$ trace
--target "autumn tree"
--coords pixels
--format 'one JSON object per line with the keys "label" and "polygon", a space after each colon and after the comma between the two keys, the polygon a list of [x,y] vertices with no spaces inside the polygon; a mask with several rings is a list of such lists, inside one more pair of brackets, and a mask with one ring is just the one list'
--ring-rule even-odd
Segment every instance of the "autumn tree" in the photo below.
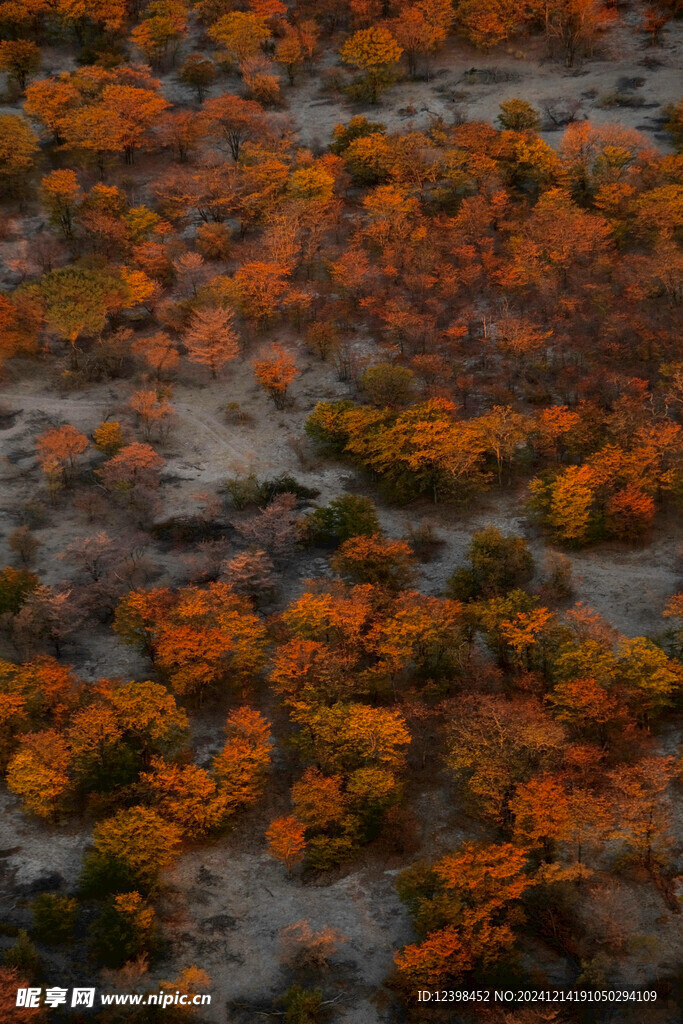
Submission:
{"label": "autumn tree", "polygon": [[155,433],[162,437],[168,430],[174,409],[169,400],[170,388],[159,386],[155,389],[140,389],[133,394],[129,402],[130,409],[135,413],[143,427],[145,440],[149,440]]}
{"label": "autumn tree", "polygon": [[408,405],[414,396],[414,372],[406,367],[385,363],[379,363],[369,367],[362,373],[361,384],[371,402],[379,407],[390,407],[395,408]]}
{"label": "autumn tree", "polygon": [[515,785],[526,781],[541,768],[551,766],[558,759],[564,740],[563,730],[547,714],[538,701],[530,698],[513,702],[491,695],[472,695],[465,699],[449,727],[451,739],[447,764],[464,780],[471,795],[486,817],[499,822],[509,821],[509,804]]}
{"label": "autumn tree", "polygon": [[144,54],[152,65],[161,65],[170,51],[174,60],[179,43],[187,28],[187,5],[181,0],[153,0],[145,8],[143,20],[131,31],[131,40]]}
{"label": "autumn tree", "polygon": [[498,120],[503,128],[518,131],[529,129],[537,132],[541,126],[541,119],[539,114],[531,104],[522,99],[514,98],[500,103],[500,112]]}
{"label": "autumn tree", "polygon": [[264,550],[256,550],[241,552],[222,564],[221,571],[221,579],[227,583],[238,593],[251,597],[257,604],[268,599],[275,593],[277,586],[273,563]]}
{"label": "autumn tree", "polygon": [[103,421],[93,432],[93,441],[96,448],[108,456],[113,456],[125,445],[125,439],[121,425],[118,421]]}
{"label": "autumn tree", "polygon": [[268,38],[270,33],[264,20],[251,12],[233,11],[219,18],[211,27],[208,34],[221,48],[223,59],[233,65],[237,65],[241,62],[255,56],[259,51],[262,45]]}
{"label": "autumn tree", "polygon": [[67,169],[53,171],[42,178],[39,191],[41,202],[48,212],[52,222],[59,226],[65,237],[70,238],[73,231],[73,220],[74,214],[83,194],[74,171]]}
{"label": "autumn tree", "polygon": [[176,345],[168,333],[160,331],[151,335],[139,336],[133,343],[131,350],[134,355],[142,358],[153,373],[157,380],[167,379],[180,362],[180,356]]}
{"label": "autumn tree", "polygon": [[289,273],[288,267],[282,263],[255,261],[250,261],[242,264],[233,277],[231,289],[240,312],[259,328],[267,323],[281,307],[288,287],[286,279]]}
{"label": "autumn tree", "polygon": [[36,442],[36,449],[38,453],[38,460],[51,488],[58,488],[73,481],[78,458],[88,449],[89,443],[87,436],[68,423],[67,425],[52,429],[39,436]]}
{"label": "autumn tree", "polygon": [[23,117],[13,114],[1,114],[0,119],[0,183],[7,192],[11,194],[21,191],[27,175],[33,166],[38,149],[38,138]]}
{"label": "autumn tree", "polygon": [[241,707],[228,716],[225,728],[227,739],[222,751],[213,760],[213,770],[221,797],[225,802],[228,813],[232,813],[237,809],[250,806],[256,802],[264,791],[267,773],[270,766],[272,741],[269,724],[258,711],[248,707]]}
{"label": "autumn tree", "polygon": [[562,877],[581,879],[588,871],[584,863],[587,846],[595,847],[608,838],[609,816],[605,799],[583,787],[567,785],[560,776],[541,774],[518,786],[511,804],[511,810],[514,820],[514,837],[520,845],[540,849],[546,862],[550,863],[555,860],[557,844],[566,844],[572,848],[574,862],[563,872],[557,866],[550,877],[558,879]]}
{"label": "autumn tree", "polygon": [[175,824],[166,820],[153,809],[140,806],[133,806],[119,811],[112,817],[98,823],[93,832],[94,853],[90,855],[90,862],[117,862],[147,891],[154,888],[160,872],[172,864],[179,851],[182,830]]}
{"label": "autumn tree", "polygon": [[266,833],[270,855],[283,863],[290,876],[295,865],[303,860],[305,849],[305,826],[293,816],[286,816],[273,821]]}
{"label": "autumn tree", "polygon": [[217,371],[239,354],[238,335],[233,325],[234,315],[229,309],[218,307],[211,309],[199,309],[193,313],[188,329],[183,338],[183,342],[188,352],[189,359],[193,362],[208,366],[214,379],[217,375]]}
{"label": "autumn tree", "polygon": [[621,765],[609,773],[611,803],[613,815],[613,838],[620,840],[637,856],[648,870],[653,872],[667,861],[672,839],[670,832],[671,825],[670,808],[666,795],[666,791],[674,771],[673,759],[669,757],[651,757],[630,765]]}
{"label": "autumn tree", "polygon": [[17,1024],[43,1024],[47,1019],[45,1007],[32,1008],[26,1007],[17,1007],[17,991],[28,987],[31,980],[26,970],[21,971],[13,966],[2,966],[0,970],[0,1015],[12,1020]]}
{"label": "autumn tree", "polygon": [[314,58],[320,29],[314,21],[308,20],[294,26],[286,26],[283,35],[277,42],[275,48],[275,60],[284,67],[291,85],[295,84],[296,76],[306,65],[311,63]]}
{"label": "autumn tree", "polygon": [[69,772],[70,754],[66,740],[54,730],[25,735],[20,748],[8,764],[6,777],[8,789],[20,797],[29,812],[50,820],[55,819],[64,808],[66,800],[73,791],[73,783]]}
{"label": "autumn tree", "polygon": [[252,100],[246,100],[230,94],[226,94],[206,101],[202,108],[202,114],[207,123],[210,134],[224,139],[235,162],[239,159],[241,148],[245,142],[261,140],[268,136],[268,118],[260,104]]}
{"label": "autumn tree", "polygon": [[290,385],[300,375],[293,358],[278,344],[272,344],[271,349],[272,355],[254,361],[253,366],[255,376],[260,386],[269,396],[277,409],[284,409],[287,404],[287,396]]}
{"label": "autumn tree", "polygon": [[30,593],[38,587],[40,582],[36,574],[25,569],[16,569],[7,564],[0,572],[0,614],[16,614]]}
{"label": "autumn tree", "polygon": [[154,753],[166,757],[176,754],[186,740],[188,721],[186,713],[178,707],[172,694],[161,684],[149,681],[126,683],[112,687],[106,687],[103,696],[113,708],[127,745],[139,752],[142,765],[148,766]]}
{"label": "autumn tree", "polygon": [[488,49],[497,45],[514,33],[523,23],[522,8],[512,0],[462,0],[457,6],[455,17],[455,26],[470,42],[483,49]]}
{"label": "autumn tree", "polygon": [[202,836],[219,827],[225,819],[230,808],[225,794],[219,791],[215,780],[203,769],[195,765],[178,765],[157,757],[151,760],[149,771],[141,774],[140,781],[151,802],[163,817],[179,826],[185,835],[192,837]]}
{"label": "autumn tree", "polygon": [[404,947],[395,957],[400,977],[407,985],[439,985],[460,979],[471,970],[491,967],[508,954],[515,942],[515,928],[523,919],[519,902],[522,894],[535,883],[529,872],[525,852],[508,843],[486,845],[466,842],[457,853],[447,855],[432,866],[417,865],[402,874],[397,883],[399,894],[412,912],[417,930],[424,936],[420,943]]}
{"label": "autumn tree", "polygon": [[398,17],[390,22],[391,31],[406,57],[408,65],[408,71],[411,78],[416,77],[419,56],[425,58],[444,41],[453,20],[453,9],[451,4],[442,0],[418,0],[417,4],[402,6]]}
{"label": "autumn tree", "polygon": [[22,39],[0,41],[0,70],[4,70],[11,81],[15,82],[21,93],[25,90],[29,78],[34,76],[41,67],[42,59],[40,49],[34,42]]}
{"label": "autumn tree", "polygon": [[127,642],[141,646],[148,651],[166,674],[175,692],[201,700],[209,689],[219,689],[229,681],[233,684],[246,683],[262,666],[264,657],[265,631],[249,601],[232,592],[225,583],[211,583],[207,588],[189,587],[174,594],[168,591],[138,591],[124,598],[116,614],[114,628]]}
{"label": "autumn tree", "polygon": [[389,30],[381,25],[359,30],[346,41],[340,51],[342,61],[362,73],[356,87],[360,95],[366,96],[371,103],[377,103],[382,91],[391,85],[396,77],[396,65],[401,56],[403,50]]}
{"label": "autumn tree", "polygon": [[44,276],[35,288],[37,296],[43,305],[45,322],[57,335],[65,339],[70,345],[72,367],[77,369],[79,356],[78,341],[81,336],[92,337],[100,334],[106,325],[108,316],[126,304],[127,290],[121,279],[105,271],[93,270],[75,264],[52,271]]}
{"label": "autumn tree", "polygon": [[202,103],[209,88],[215,80],[217,74],[215,65],[212,60],[200,54],[193,53],[188,56],[179,69],[178,76],[183,83],[195,89],[198,103]]}
{"label": "autumn tree", "polygon": [[557,44],[564,54],[566,66],[571,68],[578,57],[585,53],[591,54],[594,43],[600,31],[614,16],[616,10],[607,8],[598,0],[556,0],[548,8],[546,23],[546,33],[551,45]]}
{"label": "autumn tree", "polygon": [[406,589],[412,581],[414,573],[414,556],[411,548],[406,542],[398,540],[386,540],[376,536],[358,535],[343,542],[331,560],[332,567],[342,576],[354,583],[368,583],[396,592]]}
{"label": "autumn tree", "polygon": [[123,447],[96,471],[106,489],[119,496],[130,506],[137,505],[144,509],[151,506],[155,494],[159,487],[159,474],[165,460],[149,445],[141,442],[134,442]]}

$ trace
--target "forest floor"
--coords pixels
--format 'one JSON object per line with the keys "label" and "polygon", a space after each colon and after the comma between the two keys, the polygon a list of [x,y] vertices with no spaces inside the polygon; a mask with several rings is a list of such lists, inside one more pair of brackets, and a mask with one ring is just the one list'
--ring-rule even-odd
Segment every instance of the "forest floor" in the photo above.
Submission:
{"label": "forest floor", "polygon": [[[327,998],[341,997],[335,1008],[342,1024],[373,1024],[393,1019],[392,1003],[379,998],[396,949],[412,939],[410,921],[393,888],[397,871],[418,856],[432,857],[477,834],[478,823],[465,817],[451,786],[438,772],[417,784],[410,803],[421,810],[416,850],[405,859],[370,849],[350,871],[311,883],[288,877],[264,852],[263,835],[270,819],[287,811],[286,785],[273,790],[266,805],[228,836],[185,853],[168,879],[170,887],[160,912],[175,937],[165,960],[153,970],[155,979],[170,979],[191,961],[205,968],[213,980],[217,1020],[223,1020],[221,1006],[228,1001],[235,1024],[254,1019],[239,1007],[281,992],[289,981],[279,962],[279,929],[304,919],[317,929],[332,923],[345,937],[323,982]],[[196,493],[216,489],[228,478],[253,471],[261,479],[288,473],[320,494],[314,502],[322,504],[346,491],[373,493],[387,535],[403,537],[411,524],[430,524],[441,542],[432,559],[421,567],[420,589],[439,594],[452,570],[463,565],[473,531],[489,524],[527,537],[540,572],[550,547],[524,515],[525,487],[492,488],[466,508],[422,502],[401,508],[389,506],[347,465],[320,461],[302,441],[304,420],[318,400],[344,397],[351,392],[330,367],[310,358],[302,348],[298,360],[303,372],[293,389],[291,408],[277,413],[254,384],[248,360],[233,365],[222,380],[175,386],[176,419],[167,441],[156,446],[165,458],[162,519],[196,512]],[[650,543],[636,548],[613,544],[571,554],[576,598],[600,613],[615,627],[629,636],[660,632],[663,605],[683,579],[677,559],[683,536],[680,524],[659,526]],[[105,415],[126,417],[127,383],[92,386],[76,393],[59,393],[36,375],[0,389],[0,404],[17,415],[2,433],[0,548],[7,561],[6,536],[20,523],[22,506],[41,492],[32,444],[37,432],[66,421],[89,434]],[[0,866],[15,903],[53,882],[55,872],[67,886],[72,885],[89,832],[74,826],[50,830],[23,817],[13,799],[4,796],[8,809],[0,828]],[[670,913],[649,880],[611,880],[605,887],[605,915],[627,912],[625,951],[619,960],[619,974],[627,984],[672,970],[680,940],[681,918]],[[84,678],[119,675],[144,679],[149,667],[140,655],[119,643],[107,626],[77,636],[65,655]],[[68,578],[68,568],[57,556],[73,539],[105,529],[116,535],[116,515],[94,526],[62,499],[44,527],[34,531],[41,543],[35,568],[47,583],[56,584]],[[305,579],[329,573],[327,560],[314,551],[301,553],[287,570],[282,589],[288,600],[303,588]],[[184,583],[183,568],[174,552],[153,544],[148,551],[155,585]],[[207,763],[221,745],[221,730],[210,713],[197,723],[195,742],[199,763]],[[546,949],[542,957],[547,977],[557,984],[568,984],[565,960]],[[228,401],[236,401],[251,414],[247,424],[227,424],[223,410]]]}
{"label": "forest floor", "polygon": [[[212,844],[187,851],[171,874],[161,913],[178,935],[153,977],[168,978],[192,961],[208,971],[215,986],[213,1019],[223,1021],[225,1000],[231,1005],[230,1021],[254,1021],[237,1005],[282,991],[287,982],[278,961],[278,930],[304,918],[315,928],[332,924],[345,936],[325,985],[327,998],[346,992],[337,1005],[339,1024],[377,1024],[394,1019],[380,995],[395,949],[411,939],[410,921],[393,888],[401,858],[371,850],[350,871],[304,885],[298,875],[291,878],[264,853],[263,833],[268,819],[285,807],[284,786],[268,796],[269,803],[231,833]],[[250,352],[215,383],[201,377],[174,386],[175,421],[168,439],[156,446],[165,459],[162,518],[194,513],[197,493],[215,489],[230,477],[253,472],[261,479],[287,473],[319,493],[317,504],[361,487],[377,501],[383,526],[390,537],[403,537],[411,524],[430,524],[442,543],[422,569],[418,587],[439,594],[452,570],[463,565],[472,533],[487,524],[527,537],[541,573],[550,546],[524,516],[524,486],[494,488],[465,508],[421,502],[402,509],[388,505],[348,466],[318,459],[304,442],[303,423],[317,401],[346,397],[352,393],[329,366],[313,359],[294,336],[301,375],[292,389],[292,405],[277,413],[253,381]],[[550,118],[579,103],[577,117],[635,127],[665,149],[664,107],[680,98],[683,23],[666,29],[663,47],[648,48],[641,37],[621,27],[602,40],[600,53],[573,70],[545,57],[540,43],[486,55],[453,42],[436,56],[429,80],[399,83],[387,94],[381,106],[361,111],[393,129],[425,128],[433,117],[494,120],[501,101],[514,96],[528,100],[545,114],[544,137],[554,145],[560,137]],[[35,458],[34,437],[51,425],[69,423],[89,434],[107,416],[124,419],[133,382],[117,381],[66,393],[34,365],[0,386],[0,565],[12,561],[7,536],[22,522],[26,503],[45,496]],[[618,630],[630,636],[660,633],[663,605],[681,584],[683,526],[670,520],[657,526],[648,544],[634,547],[612,544],[570,553],[576,598],[603,615]],[[0,820],[0,883],[15,913],[28,919],[22,900],[59,878],[72,887],[90,831],[74,825],[51,830],[22,816],[14,799],[3,793],[4,814]],[[670,913],[651,883],[635,878],[609,882],[605,914],[622,918],[627,952],[619,959],[617,984],[657,977],[674,969],[681,918]],[[419,782],[412,804],[420,809],[420,829],[410,861],[451,848],[481,827],[464,815],[450,789],[437,773]],[[58,556],[76,537],[119,528],[116,511],[95,526],[62,498],[34,532],[40,543],[34,570],[52,586],[68,578],[68,569]],[[86,680],[108,675],[143,679],[149,666],[105,627],[77,636],[66,657]],[[323,91],[316,76],[285,92],[289,112],[304,144],[325,147],[335,124],[350,117],[349,104]],[[185,583],[181,563],[166,547],[150,545],[149,555],[154,585]],[[309,577],[327,573],[326,561],[314,552],[296,558],[283,587],[290,600]],[[224,412],[227,402],[237,402],[250,416],[245,424],[228,424]],[[547,976],[562,984],[564,963],[545,950]],[[206,758],[212,747],[210,721],[199,728],[208,738]],[[639,5],[631,5],[624,18],[638,18]],[[8,254],[11,241],[0,244],[0,256]],[[69,962],[60,953],[54,969]]]}
{"label": "forest floor", "polygon": [[[385,124],[389,131],[425,130],[436,117],[451,125],[455,119],[495,122],[501,101],[522,97],[540,111],[543,121],[542,135],[549,144],[556,146],[567,123],[562,118],[571,110],[576,120],[589,120],[597,124],[614,123],[640,131],[662,149],[670,149],[670,141],[663,129],[666,107],[680,100],[680,69],[683,63],[683,22],[673,23],[667,30],[661,46],[649,47],[645,37],[632,29],[642,19],[642,5],[634,3],[622,9],[622,21],[601,38],[593,56],[568,69],[562,61],[549,57],[545,42],[540,38],[521,41],[519,45],[483,52],[453,38],[433,57],[429,68],[420,69],[421,77],[414,81],[405,78],[386,93],[380,105],[358,111]],[[348,119],[348,104],[339,96],[325,92],[316,76],[283,93],[301,141],[310,146],[326,146],[335,124]]]}

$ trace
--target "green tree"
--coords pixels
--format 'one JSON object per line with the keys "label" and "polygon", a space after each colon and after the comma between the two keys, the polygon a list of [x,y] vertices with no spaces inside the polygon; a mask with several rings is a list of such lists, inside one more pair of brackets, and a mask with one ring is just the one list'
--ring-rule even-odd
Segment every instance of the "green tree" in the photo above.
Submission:
{"label": "green tree", "polygon": [[511,590],[521,586],[531,578],[534,568],[534,559],[523,538],[503,535],[496,527],[490,526],[474,533],[467,555],[471,568],[456,570],[447,582],[447,593],[452,598],[463,600],[507,594]]}
{"label": "green tree", "polygon": [[302,528],[305,539],[311,543],[327,544],[332,543],[342,543],[352,537],[363,535],[369,536],[381,534],[381,529],[375,505],[370,499],[355,495],[345,495],[331,501],[328,505],[317,509],[306,516]]}
{"label": "green tree", "polygon": [[39,941],[49,945],[61,946],[72,939],[75,925],[78,905],[75,898],[59,893],[46,892],[39,895],[30,903],[34,922],[33,933]]}
{"label": "green tree", "polygon": [[35,288],[43,303],[45,321],[52,330],[70,343],[73,368],[78,366],[78,339],[83,336],[92,337],[99,335],[105,327],[109,314],[126,303],[126,287],[122,281],[108,272],[72,265],[52,271],[45,275]]}

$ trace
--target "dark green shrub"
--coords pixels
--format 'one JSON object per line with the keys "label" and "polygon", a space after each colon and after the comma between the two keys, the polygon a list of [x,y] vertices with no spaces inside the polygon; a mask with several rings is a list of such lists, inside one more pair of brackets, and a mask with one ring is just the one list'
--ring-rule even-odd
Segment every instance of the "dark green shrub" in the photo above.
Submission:
{"label": "dark green shrub", "polygon": [[32,980],[38,975],[41,961],[38,953],[26,930],[20,929],[15,944],[5,951],[3,959],[6,966],[10,968],[16,968],[20,976]]}
{"label": "dark green shrub", "polygon": [[0,614],[9,614],[14,615],[18,613],[29,594],[37,588],[40,579],[35,574],[23,569],[16,569],[7,565],[0,573]]}
{"label": "dark green shrub", "polygon": [[534,559],[523,538],[503,535],[496,527],[490,526],[473,534],[467,556],[472,568],[456,570],[447,583],[448,596],[461,600],[503,595],[527,582],[534,573]]}
{"label": "dark green shrub", "polygon": [[34,923],[32,931],[37,940],[45,944],[59,946],[70,941],[73,935],[78,905],[76,899],[63,894],[46,892],[39,895],[31,902],[31,909]]}
{"label": "dark green shrub", "polygon": [[362,375],[361,382],[363,389],[372,403],[381,408],[389,407],[396,408],[408,405],[414,397],[414,372],[408,368],[388,363],[379,363],[368,368]]}
{"label": "dark green shrub", "polygon": [[317,509],[305,517],[303,527],[304,538],[310,543],[315,544],[341,543],[355,536],[381,534],[381,528],[374,503],[368,498],[352,495],[347,495],[333,500],[327,505]]}

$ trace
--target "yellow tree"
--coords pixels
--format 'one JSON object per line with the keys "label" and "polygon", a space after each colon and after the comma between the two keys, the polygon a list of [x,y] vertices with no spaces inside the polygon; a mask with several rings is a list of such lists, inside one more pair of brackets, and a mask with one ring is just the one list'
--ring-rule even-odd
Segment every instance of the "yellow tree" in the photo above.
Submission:
{"label": "yellow tree", "polygon": [[268,39],[270,33],[265,20],[250,12],[234,11],[219,18],[209,29],[208,34],[223,50],[224,58],[232,64],[236,65],[256,55],[264,42]]}
{"label": "yellow tree", "polygon": [[0,184],[11,192],[20,190],[28,173],[33,166],[38,149],[38,138],[24,118],[14,114],[1,114],[0,119]]}
{"label": "yellow tree", "polygon": [[20,748],[10,761],[7,770],[7,787],[20,797],[28,811],[44,818],[54,819],[63,807],[72,787],[69,771],[70,761],[70,751],[65,738],[55,731],[28,734],[24,737]]}
{"label": "yellow tree", "polygon": [[392,84],[396,76],[396,66],[402,54],[403,50],[389,30],[381,25],[358,30],[345,42],[340,51],[342,62],[361,71],[361,78],[358,84],[359,91],[372,103],[376,103],[382,91]]}
{"label": "yellow tree", "polygon": [[153,809],[140,806],[134,806],[118,811],[116,815],[97,824],[93,833],[94,850],[103,858],[119,862],[147,887],[154,886],[160,871],[172,864],[179,850],[182,832],[179,826],[166,820]]}

